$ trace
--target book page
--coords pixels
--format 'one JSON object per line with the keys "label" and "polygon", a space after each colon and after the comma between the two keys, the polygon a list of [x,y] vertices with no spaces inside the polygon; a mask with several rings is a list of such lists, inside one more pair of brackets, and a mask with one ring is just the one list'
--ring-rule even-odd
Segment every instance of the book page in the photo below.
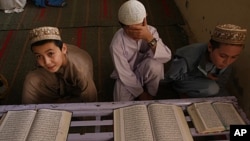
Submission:
{"label": "book page", "polygon": [[2,123],[7,113],[3,113],[5,114],[2,114],[2,116],[0,120],[0,127]]}
{"label": "book page", "polygon": [[26,141],[26,138],[28,134],[32,123],[36,113],[36,111],[32,110],[26,110],[22,111],[8,111],[2,122],[1,126],[0,127],[0,141],[9,141],[13,140],[18,141]]}
{"label": "book page", "polygon": [[36,140],[43,141],[65,141],[67,140],[68,130],[70,125],[71,117],[72,113],[67,111],[52,110],[46,109],[42,109],[38,111],[30,131],[30,133],[28,137],[28,141],[32,141]]}
{"label": "book page", "polygon": [[204,132],[210,132],[221,131],[225,130],[225,128],[217,115],[217,114],[214,109],[210,102],[202,102],[200,103],[194,103],[196,111],[202,122],[204,124],[205,130]]}
{"label": "book page", "polygon": [[205,131],[205,127],[204,124],[203,124],[201,119],[197,112],[197,111],[194,104],[191,104],[191,105],[187,107],[187,111],[189,114],[196,129],[198,133],[201,133]]}
{"label": "book page", "polygon": [[148,110],[150,117],[153,134],[155,138],[154,140],[157,141],[164,141],[168,140],[177,141],[193,141],[193,139],[182,110],[181,107],[175,106],[176,105],[158,104],[151,104],[148,106]]}
{"label": "book page", "polygon": [[[130,106],[118,109],[117,109],[113,112],[117,114],[114,115],[114,124],[116,130],[114,130],[115,141],[153,141],[153,137],[150,125],[147,109],[146,105],[132,105],[134,106]],[[118,128],[118,132],[116,131]],[[119,130],[121,134],[119,134]],[[120,117],[116,116],[119,115]],[[119,121],[120,123],[116,122]],[[120,138],[117,137],[121,136],[120,137]]]}
{"label": "book page", "polygon": [[227,130],[231,129],[230,128],[230,125],[242,125],[246,124],[241,117],[237,111],[232,103],[220,102],[217,102],[213,103],[213,105],[217,113]]}

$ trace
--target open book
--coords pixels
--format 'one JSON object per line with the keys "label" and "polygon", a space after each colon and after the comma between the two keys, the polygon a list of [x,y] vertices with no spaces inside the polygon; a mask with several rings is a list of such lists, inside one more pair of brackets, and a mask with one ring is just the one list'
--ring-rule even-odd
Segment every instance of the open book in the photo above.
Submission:
{"label": "open book", "polygon": [[164,141],[171,140],[178,141],[176,140],[189,141],[193,141],[193,139],[186,120],[183,112],[180,106],[172,105],[153,103],[155,104],[143,105],[134,105],[117,109],[114,110],[114,141]]}
{"label": "open book", "polygon": [[222,102],[213,102],[215,103],[207,102],[202,102],[198,103],[194,103],[186,108],[189,114],[198,133],[202,133],[219,132],[227,130],[229,130],[231,124],[232,125],[242,125],[246,124],[237,111],[232,103]]}
{"label": "open book", "polygon": [[41,109],[37,111],[35,110],[10,111],[9,111],[1,118],[0,125],[0,141],[37,141],[35,140],[44,141],[66,141],[67,139],[72,113],[68,111],[55,110],[45,109]]}

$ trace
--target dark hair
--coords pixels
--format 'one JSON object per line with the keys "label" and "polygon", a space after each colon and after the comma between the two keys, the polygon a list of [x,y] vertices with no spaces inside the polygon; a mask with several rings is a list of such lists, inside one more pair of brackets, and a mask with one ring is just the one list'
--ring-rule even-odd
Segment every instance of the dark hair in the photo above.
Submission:
{"label": "dark hair", "polygon": [[122,28],[126,26],[126,25],[122,23],[119,21],[119,25],[120,24]]}
{"label": "dark hair", "polygon": [[[209,40],[211,41],[209,41],[211,45],[212,49],[213,50],[220,47],[222,44],[226,44],[228,43],[223,43],[216,41],[212,39]],[[240,46],[244,47],[245,46],[240,44],[236,46]],[[232,45],[234,45],[233,43]]]}
{"label": "dark hair", "polygon": [[209,40],[211,41],[209,41],[211,45],[212,49],[213,50],[220,47],[221,43],[216,41],[212,39]]}
{"label": "dark hair", "polygon": [[59,47],[61,51],[63,44],[64,43],[60,40],[48,39],[47,40],[43,40],[36,42],[32,44],[31,45],[31,51],[33,47],[36,46],[44,45],[44,44],[52,42],[53,43],[58,47]]}

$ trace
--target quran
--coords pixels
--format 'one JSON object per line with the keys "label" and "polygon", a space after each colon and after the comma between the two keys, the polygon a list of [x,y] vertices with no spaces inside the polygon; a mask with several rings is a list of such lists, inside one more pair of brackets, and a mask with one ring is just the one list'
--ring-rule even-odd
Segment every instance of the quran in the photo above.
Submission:
{"label": "quran", "polygon": [[156,103],[147,105],[141,104],[120,108],[114,110],[114,141],[150,141],[171,140],[193,141],[193,139],[186,120],[183,112],[181,107],[175,105]]}
{"label": "quran", "polygon": [[9,140],[18,141],[33,141],[37,140],[42,141],[65,141],[67,140],[68,132],[71,120],[72,113],[68,111],[56,110],[44,109],[40,109],[38,110],[29,110],[13,111],[9,111],[3,115],[0,121],[0,141],[5,141]]}
{"label": "quran", "polygon": [[202,102],[198,103],[194,103],[187,107],[187,110],[198,133],[203,133],[220,132],[225,131],[230,129],[230,125],[242,125],[246,124],[239,114],[232,103],[224,102],[212,102],[214,103],[208,102]]}

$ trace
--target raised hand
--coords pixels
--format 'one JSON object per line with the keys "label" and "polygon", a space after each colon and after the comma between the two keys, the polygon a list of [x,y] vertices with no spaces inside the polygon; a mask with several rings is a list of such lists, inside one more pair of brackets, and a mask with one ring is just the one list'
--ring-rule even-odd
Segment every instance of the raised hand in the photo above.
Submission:
{"label": "raised hand", "polygon": [[124,28],[126,33],[132,38],[136,40],[142,39],[148,41],[146,42],[150,42],[153,38],[153,35],[149,32],[146,18],[144,18],[143,23],[134,25],[129,25]]}

